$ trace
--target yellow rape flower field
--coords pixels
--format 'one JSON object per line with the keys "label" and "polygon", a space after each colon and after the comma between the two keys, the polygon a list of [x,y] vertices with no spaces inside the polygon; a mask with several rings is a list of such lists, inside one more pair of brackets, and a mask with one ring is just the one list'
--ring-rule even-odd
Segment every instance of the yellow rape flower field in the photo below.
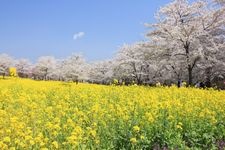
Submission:
{"label": "yellow rape flower field", "polygon": [[109,86],[79,83],[79,84],[51,81],[36,81],[25,79],[12,78],[10,79],[0,80],[0,149],[44,149],[112,149],[186,149],[219,149],[225,141],[225,91],[219,91],[211,89],[205,90],[191,88],[163,87],[121,86]]}

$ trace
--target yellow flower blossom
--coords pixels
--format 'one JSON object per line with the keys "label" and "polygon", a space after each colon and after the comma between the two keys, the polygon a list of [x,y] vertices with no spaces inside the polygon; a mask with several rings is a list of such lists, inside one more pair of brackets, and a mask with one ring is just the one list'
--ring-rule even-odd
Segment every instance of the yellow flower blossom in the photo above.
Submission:
{"label": "yellow flower blossom", "polygon": [[3,142],[8,143],[12,142],[11,141],[11,138],[9,137],[4,137]]}
{"label": "yellow flower blossom", "polygon": [[136,144],[137,143],[137,139],[135,138],[131,138],[130,141],[132,144]]}
{"label": "yellow flower blossom", "polygon": [[134,132],[139,132],[140,131],[140,127],[136,126],[134,126],[133,129]]}
{"label": "yellow flower blossom", "polygon": [[57,149],[59,148],[58,142],[57,141],[53,141],[55,142],[52,142],[53,147]]}
{"label": "yellow flower blossom", "polygon": [[[193,135],[196,131],[196,127],[199,127],[198,134],[204,134],[205,129],[210,132],[214,139],[219,139],[224,136],[221,129],[225,116],[225,91],[197,89],[190,87],[177,88],[176,86],[167,87],[162,86],[158,87],[130,86],[110,86],[82,83],[77,84],[55,81],[35,81],[28,79],[13,78],[15,79],[8,78],[7,80],[0,80],[0,149],[77,149],[102,149],[115,146],[119,140],[121,145],[127,144],[127,140],[134,149],[149,149],[154,146],[150,144],[145,144],[152,141],[148,139],[155,138],[155,133],[162,132],[162,129],[176,136],[177,148],[179,147],[179,143],[188,143],[182,138],[184,133],[181,130],[187,129],[188,135]],[[165,138],[165,142],[172,144],[175,139]],[[209,142],[199,135],[197,140]],[[193,125],[193,129],[188,127]],[[153,144],[163,144],[161,143],[151,143]]]}
{"label": "yellow flower blossom", "polygon": [[142,134],[140,137],[141,140],[144,140],[145,138],[144,134],[143,136]]}

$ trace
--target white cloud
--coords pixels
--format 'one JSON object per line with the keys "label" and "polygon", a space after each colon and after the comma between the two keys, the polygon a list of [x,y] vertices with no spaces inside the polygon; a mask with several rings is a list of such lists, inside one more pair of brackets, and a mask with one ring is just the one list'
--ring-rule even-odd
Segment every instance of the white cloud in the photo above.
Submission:
{"label": "white cloud", "polygon": [[73,39],[76,40],[83,37],[85,34],[84,32],[77,32],[79,33],[75,33],[73,36]]}

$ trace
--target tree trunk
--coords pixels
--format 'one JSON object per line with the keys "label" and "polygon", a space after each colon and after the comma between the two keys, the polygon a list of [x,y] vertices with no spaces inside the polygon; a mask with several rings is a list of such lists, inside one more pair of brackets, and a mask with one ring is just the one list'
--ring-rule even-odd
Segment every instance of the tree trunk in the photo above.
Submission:
{"label": "tree trunk", "polygon": [[138,85],[142,85],[142,81],[141,78],[137,78],[137,83]]}
{"label": "tree trunk", "polygon": [[212,86],[211,83],[211,73],[212,69],[213,68],[209,67],[208,68],[207,67],[205,71],[206,77],[206,82],[205,83],[206,87],[211,87]]}
{"label": "tree trunk", "polygon": [[192,69],[191,65],[188,65],[188,85],[191,86],[192,86],[192,81],[193,83],[192,79],[193,81],[192,73]]}
{"label": "tree trunk", "polygon": [[189,49],[190,43],[191,42],[187,41],[184,43],[184,47],[186,54],[186,58],[187,62],[188,66],[187,64],[188,70],[188,85],[191,86],[192,84],[193,76],[192,78],[192,73],[193,67],[190,62]]}

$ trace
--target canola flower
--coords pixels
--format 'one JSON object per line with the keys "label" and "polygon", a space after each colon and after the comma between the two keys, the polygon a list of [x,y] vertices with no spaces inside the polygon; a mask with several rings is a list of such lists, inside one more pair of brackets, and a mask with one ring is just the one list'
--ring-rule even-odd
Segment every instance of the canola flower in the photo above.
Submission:
{"label": "canola flower", "polygon": [[137,139],[135,138],[131,138],[130,141],[132,144],[136,144],[137,143]]}
{"label": "canola flower", "polygon": [[35,81],[27,79],[9,78],[5,80],[0,80],[0,150],[15,149],[154,149],[155,147],[174,149],[218,149],[218,141],[225,141],[225,91],[218,91],[211,89],[206,90],[182,87],[178,88],[174,86],[170,87],[116,86],[109,86],[89,84],[79,84],[51,81]]}
{"label": "canola flower", "polygon": [[140,131],[140,127],[136,126],[135,127],[134,125],[133,130],[138,133]]}

